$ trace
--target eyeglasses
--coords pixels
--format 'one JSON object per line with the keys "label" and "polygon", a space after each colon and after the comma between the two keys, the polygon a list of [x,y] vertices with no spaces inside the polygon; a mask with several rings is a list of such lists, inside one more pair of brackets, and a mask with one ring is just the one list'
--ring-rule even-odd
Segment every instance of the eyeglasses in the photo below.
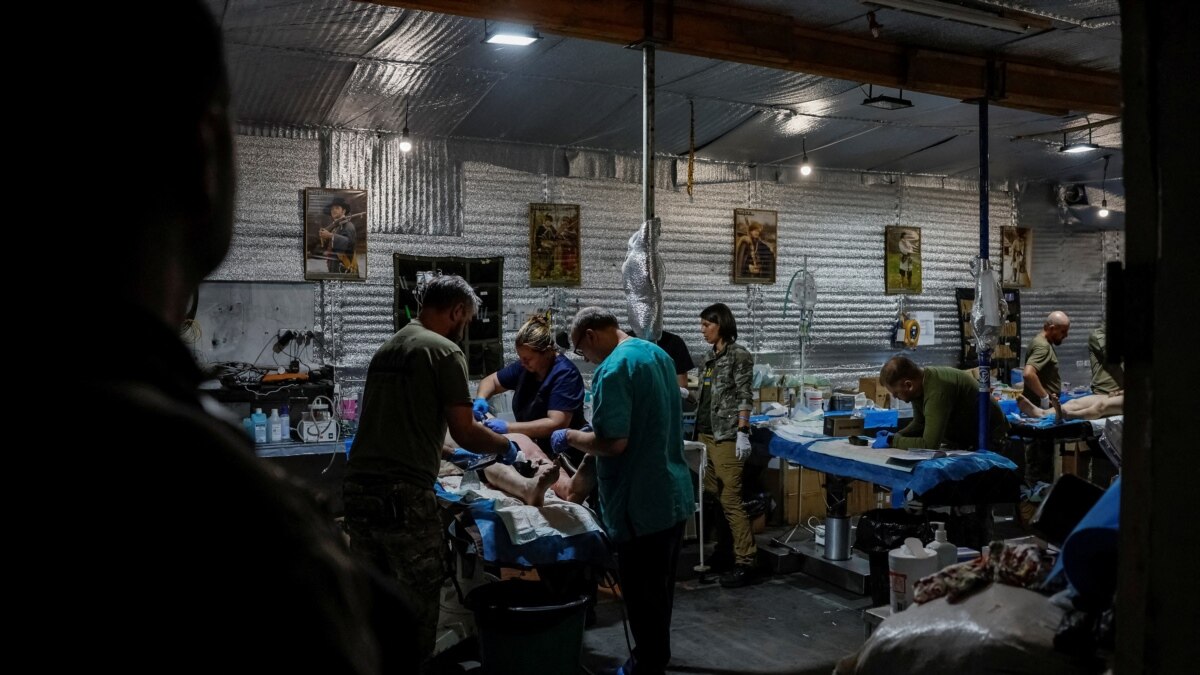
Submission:
{"label": "eyeglasses", "polygon": [[576,347],[572,350],[575,355],[586,360],[587,358],[584,354],[582,350],[581,345],[583,341],[587,336],[590,332],[590,330],[586,330],[580,337],[578,341],[576,341]]}

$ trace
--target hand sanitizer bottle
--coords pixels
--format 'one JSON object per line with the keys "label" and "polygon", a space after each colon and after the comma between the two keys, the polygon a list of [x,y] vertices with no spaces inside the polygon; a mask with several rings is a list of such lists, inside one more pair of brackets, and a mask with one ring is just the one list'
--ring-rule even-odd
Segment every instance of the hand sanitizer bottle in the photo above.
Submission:
{"label": "hand sanitizer bottle", "polygon": [[938,559],[938,568],[940,569],[957,563],[957,547],[948,541],[944,522],[930,522],[937,528],[935,532],[935,540],[928,545],[927,548],[936,552]]}
{"label": "hand sanitizer bottle", "polygon": [[284,441],[291,441],[290,409],[288,405],[282,405],[279,410],[280,423],[282,436],[279,440]]}
{"label": "hand sanitizer bottle", "polygon": [[282,439],[282,433],[281,420],[278,409],[272,409],[272,413],[269,419],[269,442],[280,442]]}
{"label": "hand sanitizer bottle", "polygon": [[251,415],[251,419],[254,426],[254,442],[259,444],[268,442],[268,423],[266,415],[263,413],[261,408],[256,408],[254,414]]}

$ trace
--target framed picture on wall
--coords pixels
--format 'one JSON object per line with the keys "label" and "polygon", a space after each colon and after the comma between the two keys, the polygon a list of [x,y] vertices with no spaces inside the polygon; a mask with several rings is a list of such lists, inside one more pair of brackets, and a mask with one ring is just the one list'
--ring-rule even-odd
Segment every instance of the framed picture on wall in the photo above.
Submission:
{"label": "framed picture on wall", "polygon": [[1032,272],[1031,259],[1033,234],[1031,229],[1018,227],[1001,227],[1001,233],[1002,255],[1001,276],[1002,285],[1006,287],[1032,288]]}
{"label": "framed picture on wall", "polygon": [[773,284],[776,278],[778,233],[778,211],[754,209],[735,209],[733,229],[733,265],[731,275],[732,282],[738,284]]}
{"label": "framed picture on wall", "polygon": [[903,226],[890,226],[885,229],[885,290],[887,294],[920,294],[922,290],[921,229],[917,227]]}
{"label": "framed picture on wall", "polygon": [[529,203],[529,273],[530,285],[534,287],[577,286],[581,284],[581,256],[580,205],[574,204]]}
{"label": "framed picture on wall", "polygon": [[304,231],[304,279],[309,280],[334,280],[365,281],[367,277],[367,190],[307,188],[305,192]]}

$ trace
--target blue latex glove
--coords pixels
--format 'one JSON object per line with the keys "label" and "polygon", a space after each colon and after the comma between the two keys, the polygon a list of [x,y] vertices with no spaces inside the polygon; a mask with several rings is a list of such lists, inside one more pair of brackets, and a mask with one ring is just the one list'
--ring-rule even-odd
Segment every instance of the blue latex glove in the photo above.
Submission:
{"label": "blue latex glove", "polygon": [[497,418],[492,418],[483,421],[483,425],[498,434],[504,434],[508,432],[508,424],[505,420]]}
{"label": "blue latex glove", "polygon": [[489,411],[489,405],[486,399],[481,398],[474,399],[472,407],[474,416],[477,421],[481,421],[485,419],[486,415]]}
{"label": "blue latex glove", "polygon": [[451,463],[464,469],[472,463],[482,458],[482,455],[471,452],[461,448],[455,448],[448,460]]}
{"label": "blue latex glove", "polygon": [[520,458],[520,449],[515,441],[509,440],[509,448],[507,453],[500,455],[499,460],[502,464],[511,465]]}
{"label": "blue latex glove", "polygon": [[877,432],[875,441],[871,445],[872,448],[886,448],[891,447],[892,438],[895,434],[886,430],[882,430]]}
{"label": "blue latex glove", "polygon": [[559,455],[566,451],[570,446],[567,437],[568,433],[568,429],[560,429],[553,432],[550,439],[551,450],[555,456]]}

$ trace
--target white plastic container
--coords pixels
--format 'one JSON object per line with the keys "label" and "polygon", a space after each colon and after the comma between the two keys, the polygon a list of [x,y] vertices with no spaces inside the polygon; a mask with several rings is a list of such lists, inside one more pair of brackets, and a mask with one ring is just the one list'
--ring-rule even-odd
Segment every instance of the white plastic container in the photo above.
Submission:
{"label": "white plastic container", "polygon": [[958,559],[958,547],[948,541],[944,522],[932,522],[937,528],[935,532],[935,540],[926,547],[929,549],[935,551],[938,559],[938,568],[940,569],[957,563]]}
{"label": "white plastic container", "polygon": [[823,398],[820,390],[810,389],[806,389],[804,392],[804,404],[807,410],[811,412],[819,411],[823,409]]}
{"label": "white plastic container", "polygon": [[894,613],[902,611],[913,603],[915,582],[938,571],[938,556],[933,550],[925,548],[918,539],[910,537],[905,540],[905,546],[890,551],[888,556],[889,568],[891,611]]}
{"label": "white plastic container", "polygon": [[268,421],[269,442],[279,442],[283,440],[282,435],[282,421],[277,408],[273,409]]}

